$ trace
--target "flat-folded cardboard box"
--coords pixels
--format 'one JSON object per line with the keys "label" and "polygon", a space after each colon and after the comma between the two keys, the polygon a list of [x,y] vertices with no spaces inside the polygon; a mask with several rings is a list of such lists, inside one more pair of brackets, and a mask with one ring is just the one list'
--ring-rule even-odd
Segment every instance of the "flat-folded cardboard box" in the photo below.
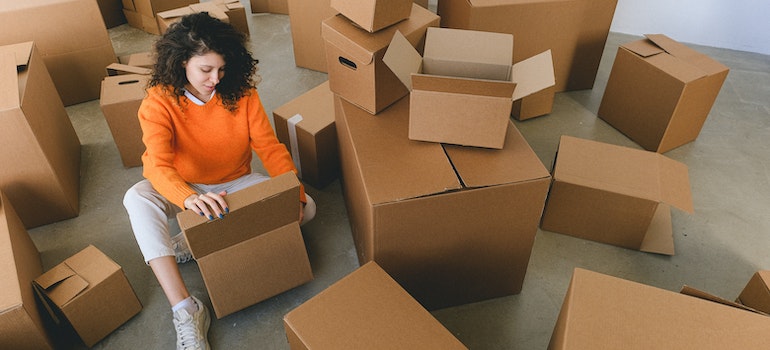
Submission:
{"label": "flat-folded cardboard box", "polygon": [[517,42],[512,63],[516,63],[550,49],[552,53],[556,79],[555,92],[593,88],[597,72],[614,14],[617,0],[439,0],[437,10],[441,18],[441,27],[487,31],[513,34]]}
{"label": "flat-folded cardboard box", "polygon": [[627,248],[660,254],[673,255],[675,250],[671,222],[671,206],[689,213],[693,213],[693,207],[687,166],[657,153],[563,135],[560,140],[553,171],[553,180],[541,224],[542,229]]}
{"label": "flat-folded cardboard box", "polygon": [[285,104],[273,110],[273,118],[277,137],[290,151],[298,172],[298,177],[304,182],[316,188],[321,189],[339,177],[340,171],[336,129],[334,123],[334,95],[329,88],[329,83],[326,81]]}
{"label": "flat-folded cardboard box", "polygon": [[374,33],[370,33],[358,27],[340,14],[322,21],[322,35],[325,41],[328,73],[331,90],[336,94],[357,105],[372,114],[376,114],[409,93],[406,87],[382,60],[387,48],[396,32],[401,32],[418,51],[422,52],[426,30],[439,25],[439,17],[430,11],[418,5],[412,5],[412,11],[409,18],[394,25]]}
{"label": "flat-folded cardboard box", "polygon": [[48,72],[43,59],[32,42],[13,45],[0,46],[0,118],[3,122],[0,132],[0,144],[4,148],[0,155],[0,164],[7,165],[0,168],[0,187],[13,202],[17,212],[28,229],[77,216],[79,211],[80,167],[80,142]]}
{"label": "flat-folded cardboard box", "polygon": [[363,29],[369,32],[375,32],[399,22],[410,16],[413,0],[330,0],[330,5],[341,14]]}
{"label": "flat-folded cardboard box", "polygon": [[42,273],[42,264],[39,252],[15,211],[9,199],[0,190],[0,286],[0,349],[52,349],[55,345],[46,330],[46,325],[41,316],[43,312],[36,301],[32,281]]}
{"label": "flat-folded cardboard box", "polygon": [[770,314],[770,271],[766,270],[760,270],[755,273],[748,282],[736,300],[741,304],[765,313]]}
{"label": "flat-folded cardboard box", "polygon": [[238,30],[249,36],[249,30],[243,5],[237,0],[214,0],[208,2],[193,4],[178,8],[157,13],[156,16],[160,33],[165,33],[168,28],[171,24],[180,20],[183,16],[195,13],[204,12],[208,12],[210,16],[231,24]]}
{"label": "flat-folded cardboard box", "polygon": [[98,99],[100,91],[100,84],[105,75],[104,67],[116,61],[115,53],[109,36],[96,1],[90,0],[29,0],[25,1],[4,1],[0,3],[0,45],[14,44],[33,40],[38,49],[63,103],[67,106],[87,101]]}
{"label": "flat-folded cardboard box", "polygon": [[[124,167],[128,168],[142,165],[141,157],[145,150],[145,146],[142,140],[142,133],[137,114],[142,101],[146,95],[145,90],[150,79],[150,69],[117,64],[113,64],[107,67],[109,76],[103,80],[100,98],[100,107],[104,116],[120,155]],[[131,74],[111,74],[126,71]]]}
{"label": "flat-folded cardboard box", "polygon": [[703,299],[578,268],[574,272],[549,344],[548,350],[568,349],[575,350],[616,349],[640,350],[657,349],[766,349],[770,341],[770,319],[766,316]]}
{"label": "flat-folded cardboard box", "polygon": [[53,319],[62,327],[71,326],[86,346],[91,347],[107,336],[141,311],[142,306],[121,267],[96,247],[90,245],[36,278],[33,282],[37,292]]}
{"label": "flat-folded cardboard box", "polygon": [[376,117],[339,97],[335,97],[335,124],[337,128],[343,177],[343,190],[359,262],[376,261],[416,299],[428,309],[435,309],[520,293],[550,181],[550,174],[514,125],[509,125],[505,148],[498,150],[408,140],[409,97],[403,98]]}
{"label": "flat-folded cardboard box", "polygon": [[258,184],[227,195],[230,212],[224,218],[211,221],[189,210],[178,213],[177,218],[192,253],[197,262],[217,318],[228,315],[312,280],[313,276],[299,224],[298,205],[300,185],[294,173],[285,173]]}
{"label": "flat-folded cardboard box", "polygon": [[694,141],[698,136],[729,72],[728,67],[664,35],[647,35],[645,39],[624,44],[619,47],[597,115],[647,150],[663,153],[687,143]]}
{"label": "flat-folded cardboard box", "polygon": [[457,339],[375,262],[368,262],[291,311],[284,316],[284,326],[291,350],[303,350],[414,349],[434,349],[439,350],[468,349]]}
{"label": "flat-folded cardboard box", "polygon": [[156,14],[160,12],[183,7],[189,5],[199,3],[199,0],[123,0],[123,11],[129,25],[136,28],[143,30],[149,33],[158,35],[161,34],[156,18]]}
{"label": "flat-folded cardboard box", "polygon": [[250,0],[251,9],[251,13],[264,13],[283,14],[288,15],[289,11],[288,0]]}
{"label": "flat-folded cardboard box", "polygon": [[520,63],[521,67],[511,66],[514,38],[510,34],[432,27],[427,29],[423,57],[398,31],[394,34],[383,60],[411,92],[409,138],[413,140],[437,142],[499,149],[503,148],[512,108],[513,101],[553,85],[554,81],[550,50]]}

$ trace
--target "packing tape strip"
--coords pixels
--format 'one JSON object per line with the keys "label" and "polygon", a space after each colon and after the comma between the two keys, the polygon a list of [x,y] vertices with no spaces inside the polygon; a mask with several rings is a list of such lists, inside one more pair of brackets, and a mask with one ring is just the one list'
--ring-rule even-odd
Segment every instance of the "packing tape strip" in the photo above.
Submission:
{"label": "packing tape strip", "polygon": [[289,136],[290,146],[290,150],[295,166],[297,170],[297,174],[300,179],[302,178],[302,174],[300,158],[298,146],[297,134],[296,129],[296,125],[304,119],[300,114],[296,114],[288,119],[287,122]]}

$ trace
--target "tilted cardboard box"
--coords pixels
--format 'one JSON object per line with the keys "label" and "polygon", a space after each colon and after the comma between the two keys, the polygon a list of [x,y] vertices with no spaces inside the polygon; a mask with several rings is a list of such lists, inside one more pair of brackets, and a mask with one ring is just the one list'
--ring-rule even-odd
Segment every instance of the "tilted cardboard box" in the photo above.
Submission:
{"label": "tilted cardboard box", "polygon": [[647,150],[663,153],[695,140],[698,136],[729,72],[728,67],[665,36],[665,35],[646,35],[647,38],[622,45],[619,47],[597,115]]}
{"label": "tilted cardboard box", "polygon": [[627,248],[662,254],[673,255],[675,250],[671,222],[671,205],[690,214],[693,210],[687,166],[657,153],[562,135],[554,164],[552,184],[541,223],[541,229]]}
{"label": "tilted cardboard box", "polygon": [[458,340],[379,266],[374,262],[368,262],[288,313],[284,317],[284,326],[291,350],[314,350],[333,349],[337,350],[380,349],[430,349],[443,350],[467,348]]}
{"label": "tilted cardboard box", "polygon": [[339,97],[335,97],[335,124],[337,128],[343,177],[343,190],[358,258],[361,264],[372,260],[378,263],[416,299],[429,310],[520,293],[551,176],[513,124],[509,125],[505,148],[496,150],[408,140],[409,98],[401,99],[376,117]]}
{"label": "tilted cardboard box", "polygon": [[288,0],[250,0],[251,9],[251,13],[269,13],[289,15],[289,11]]}
{"label": "tilted cardboard box", "polygon": [[410,16],[413,0],[330,0],[330,5],[341,14],[363,29],[369,32],[375,32],[408,18]]}
{"label": "tilted cardboard box", "polygon": [[0,168],[0,187],[13,202],[17,213],[28,229],[77,216],[79,212],[80,167],[80,142],[48,72],[41,56],[32,42],[19,44],[0,47],[0,118],[3,122],[0,132],[0,144],[4,148],[0,155],[0,164],[11,165]]}
{"label": "tilted cardboard box", "polygon": [[[103,80],[100,98],[100,107],[107,123],[119,152],[124,167],[128,168],[142,165],[141,157],[145,150],[145,146],[142,140],[142,131],[139,123],[138,114],[139,107],[146,94],[145,90],[150,79],[151,70],[140,67],[136,67],[114,64],[107,67],[109,76]],[[132,74],[116,74],[122,71],[134,72]]]}
{"label": "tilted cardboard box", "polygon": [[743,305],[747,306],[765,313],[770,314],[770,271],[766,270],[760,270],[753,275],[736,300]]}
{"label": "tilted cardboard box", "polygon": [[287,173],[226,196],[230,211],[224,218],[210,221],[188,209],[177,215],[178,221],[194,257],[197,261],[217,318],[228,315],[312,280],[313,276],[299,224],[299,182],[293,173]]}

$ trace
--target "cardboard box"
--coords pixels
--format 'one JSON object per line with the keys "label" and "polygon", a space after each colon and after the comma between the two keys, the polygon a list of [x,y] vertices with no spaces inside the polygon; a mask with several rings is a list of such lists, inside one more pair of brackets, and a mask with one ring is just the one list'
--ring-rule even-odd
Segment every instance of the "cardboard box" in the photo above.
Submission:
{"label": "cardboard box", "polygon": [[284,326],[291,349],[295,350],[306,349],[318,350],[327,349],[343,350],[372,349],[468,349],[458,340],[378,265],[374,262],[369,262],[352,272],[284,316]]}
{"label": "cardboard box", "polygon": [[251,9],[251,13],[265,13],[282,14],[289,15],[288,0],[250,0]]}
{"label": "cardboard box", "polygon": [[97,0],[98,5],[104,21],[106,28],[112,28],[127,22],[122,10],[122,2],[119,0]]}
{"label": "cardboard box", "polygon": [[759,270],[751,278],[738,297],[737,302],[748,307],[758,310],[767,314],[770,314],[770,271],[766,270]]}
{"label": "cardboard box", "polygon": [[409,18],[411,12],[413,0],[330,0],[330,6],[361,28],[372,33]]}
{"label": "cardboard box", "polygon": [[665,36],[665,35],[648,35],[644,39],[621,45],[618,50],[597,115],[647,150],[663,153],[695,140],[698,136],[729,72],[728,67]]}
{"label": "cardboard box", "polygon": [[171,24],[180,20],[184,16],[196,13],[207,12],[211,16],[229,24],[229,18],[225,12],[226,8],[224,9],[212,2],[207,2],[203,3],[197,3],[174,9],[156,13],[156,17],[159,31],[161,35],[165,33],[168,28]]}
{"label": "cardboard box", "polygon": [[586,349],[627,349],[631,350],[652,349],[765,349],[770,341],[770,333],[766,332],[770,325],[769,317],[694,297],[578,268],[574,272],[549,344],[548,350],[567,349],[579,350]]}
{"label": "cardboard box", "polygon": [[337,96],[335,100],[335,124],[337,128],[343,177],[343,189],[354,242],[360,264],[376,261],[416,299],[429,310],[520,293],[550,180],[548,172],[514,125],[509,125],[505,148],[498,150],[413,141],[408,139],[409,98],[403,98],[374,118],[365,111]]}
{"label": "cardboard box", "polygon": [[39,252],[15,211],[9,199],[0,190],[0,284],[2,288],[0,292],[0,349],[54,349],[54,344],[46,330],[46,325],[41,317],[41,311],[36,301],[32,283],[33,279],[42,274],[42,264]]}
{"label": "cardboard box", "polygon": [[[135,53],[118,57],[118,63],[124,65],[135,67],[147,68],[148,69],[153,69],[156,62],[156,59],[153,52],[138,52],[140,53]],[[121,74],[119,70],[118,74]]]}
{"label": "cardboard box", "polygon": [[564,135],[561,137],[553,171],[553,181],[546,205],[541,225],[542,229],[627,248],[660,254],[673,255],[674,251],[670,206],[692,214],[693,208],[687,166],[657,153],[613,145]]}
{"label": "cardboard box", "polygon": [[145,146],[142,140],[142,132],[137,115],[140,105],[146,94],[145,90],[149,82],[151,70],[144,68],[114,64],[107,67],[109,71],[124,71],[133,72],[133,74],[120,74],[108,76],[103,80],[100,101],[100,107],[107,123],[119,152],[124,167],[129,168],[143,165],[141,157],[145,150]]}
{"label": "cardboard box", "polygon": [[594,83],[616,6],[618,0],[439,0],[437,10],[441,18],[441,27],[487,31],[513,34],[516,39],[516,48],[513,59],[513,64],[550,49],[552,53],[556,79],[555,92],[593,88]]}
{"label": "cardboard box", "polygon": [[229,23],[239,30],[247,35],[250,35],[250,32],[246,15],[245,6],[238,0],[213,0],[218,6],[224,10],[229,20]]}
{"label": "cardboard box", "polygon": [[160,35],[161,33],[156,17],[157,13],[183,7],[188,5],[200,3],[198,0],[123,0],[123,10],[129,25],[155,35]]}
{"label": "cardboard box", "polygon": [[298,177],[304,182],[320,189],[337,179],[340,174],[340,169],[337,142],[337,135],[334,123],[334,96],[330,89],[327,81],[285,104],[273,110],[273,118],[277,137],[290,151],[298,172]]}
{"label": "cardboard box", "polygon": [[38,277],[34,281],[35,288],[53,318],[58,324],[72,327],[86,346],[91,347],[104,338],[141,311],[142,306],[132,288],[121,267],[93,245],[90,245]]}
{"label": "cardboard box", "polygon": [[43,59],[32,42],[0,47],[0,120],[4,121],[0,133],[0,144],[4,148],[0,155],[0,164],[13,165],[0,168],[0,187],[13,202],[18,214],[26,227],[30,228],[77,216],[79,212],[80,165],[80,142],[48,72]]}
{"label": "cardboard box", "polygon": [[62,101],[67,106],[99,98],[101,80],[105,77],[104,67],[116,61],[115,53],[98,6],[94,0],[29,0],[24,2],[8,1],[0,3],[0,46],[30,41],[34,41],[43,59]]}
{"label": "cardboard box", "polygon": [[552,112],[556,89],[554,85],[513,102],[511,113],[511,116],[518,121],[522,121],[550,114]]}
{"label": "cardboard box", "polygon": [[423,7],[413,4],[410,18],[375,33],[370,33],[356,26],[342,15],[337,15],[322,21],[322,35],[326,43],[327,66],[331,91],[371,113],[376,114],[409,93],[406,87],[382,60],[386,50],[396,32],[401,32],[418,51],[422,53],[426,29],[439,26],[439,17]]}
{"label": "cardboard box", "polygon": [[223,317],[310,281],[313,277],[307,253],[299,226],[298,202],[300,185],[294,173],[286,173],[250,187],[227,195],[230,212],[224,218],[211,221],[189,210],[179,213],[177,218],[192,253],[197,262],[217,318]]}

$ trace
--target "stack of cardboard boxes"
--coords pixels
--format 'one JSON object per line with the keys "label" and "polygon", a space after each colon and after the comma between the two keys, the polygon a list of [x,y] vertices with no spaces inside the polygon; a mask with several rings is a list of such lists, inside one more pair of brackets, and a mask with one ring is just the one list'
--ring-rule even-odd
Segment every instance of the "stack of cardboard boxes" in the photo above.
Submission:
{"label": "stack of cardboard boxes", "polygon": [[212,16],[224,22],[229,23],[244,34],[249,35],[249,30],[246,18],[245,7],[241,4],[239,0],[213,0],[208,2],[196,3],[186,6],[165,11],[159,12],[156,15],[159,33],[164,34],[168,28],[172,23],[176,22],[183,16],[194,13],[207,12]]}
{"label": "stack of cardboard boxes", "polygon": [[161,33],[156,16],[157,13],[198,3],[198,0],[123,0],[123,11],[129,25],[149,33],[159,35]]}

